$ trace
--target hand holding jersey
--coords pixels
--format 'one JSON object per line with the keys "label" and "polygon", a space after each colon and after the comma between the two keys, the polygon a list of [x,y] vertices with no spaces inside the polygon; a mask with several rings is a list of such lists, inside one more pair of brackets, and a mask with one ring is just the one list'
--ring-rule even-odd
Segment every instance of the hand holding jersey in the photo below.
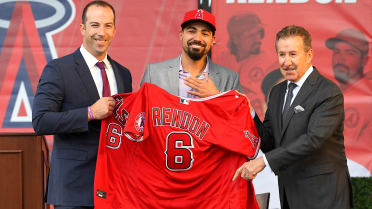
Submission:
{"label": "hand holding jersey", "polygon": [[90,111],[92,112],[88,112],[88,119],[89,121],[94,120],[101,120],[111,115],[115,104],[115,100],[111,97],[102,97],[91,106],[90,107]]}
{"label": "hand holding jersey", "polygon": [[266,167],[263,157],[261,157],[244,163],[235,173],[234,177],[233,178],[233,182],[239,175],[240,173],[241,177],[247,180],[253,180],[257,175],[260,172]]}

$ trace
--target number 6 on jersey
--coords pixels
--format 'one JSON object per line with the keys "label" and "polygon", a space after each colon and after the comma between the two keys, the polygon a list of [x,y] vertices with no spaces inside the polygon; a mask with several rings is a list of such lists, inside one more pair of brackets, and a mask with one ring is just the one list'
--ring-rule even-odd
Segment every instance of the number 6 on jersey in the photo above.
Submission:
{"label": "number 6 on jersey", "polygon": [[193,154],[190,148],[194,148],[193,141],[191,135],[185,132],[172,132],[167,136],[166,143],[166,149],[164,153],[165,153],[166,157],[166,165],[168,169],[174,171],[178,171],[189,170],[192,166],[193,160],[194,162],[193,155]]}

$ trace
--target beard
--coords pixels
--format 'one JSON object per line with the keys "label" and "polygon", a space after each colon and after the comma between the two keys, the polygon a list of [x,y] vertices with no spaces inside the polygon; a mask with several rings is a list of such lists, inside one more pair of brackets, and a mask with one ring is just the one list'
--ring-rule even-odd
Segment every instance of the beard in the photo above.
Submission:
{"label": "beard", "polygon": [[364,70],[363,67],[359,67],[358,69],[350,69],[350,67],[346,65],[342,64],[334,64],[333,67],[334,76],[337,81],[343,84],[351,84],[362,78],[364,76],[363,71]]}
{"label": "beard", "polygon": [[251,45],[250,54],[256,55],[260,53],[261,51],[261,42],[256,42]]}
{"label": "beard", "polygon": [[[195,61],[199,60],[205,55],[209,52],[206,51],[206,48],[207,44],[205,44],[199,41],[191,41],[187,43],[187,47],[184,47],[184,50],[191,59]],[[193,48],[192,45],[197,45],[202,47],[200,48]]]}
{"label": "beard", "polygon": [[350,79],[349,72],[350,70],[348,66],[341,64],[337,64],[333,66],[334,75],[335,79],[341,83],[345,83],[344,84],[348,83]]}

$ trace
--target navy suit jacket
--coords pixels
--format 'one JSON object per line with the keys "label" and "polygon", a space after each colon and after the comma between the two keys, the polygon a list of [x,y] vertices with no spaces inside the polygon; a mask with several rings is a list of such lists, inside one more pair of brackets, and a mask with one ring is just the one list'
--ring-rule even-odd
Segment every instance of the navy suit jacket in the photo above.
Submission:
{"label": "navy suit jacket", "polygon": [[[97,120],[88,122],[87,114],[87,107],[93,104],[100,98],[95,84],[88,67],[79,49],[73,53],[49,62],[44,69],[39,82],[33,104],[33,113],[32,122],[35,132],[40,135],[54,135],[54,143],[51,158],[50,170],[48,182],[47,203],[58,205],[81,206],[93,206],[93,202],[94,192],[93,191],[96,160],[101,126],[101,122]],[[132,79],[129,70],[108,57],[112,67],[117,83],[118,93],[132,92]]]}
{"label": "navy suit jacket", "polygon": [[349,209],[352,204],[352,195],[350,179],[346,161],[343,132],[344,124],[344,102],[342,93],[336,84],[322,76],[314,66],[314,71],[309,75],[291,105],[286,120],[282,123],[282,111],[287,84],[285,81],[273,87],[270,93],[268,107],[263,124],[255,117],[255,122],[262,139],[261,147],[272,170],[278,177],[279,193],[282,206],[285,193],[290,208],[323,209]]}

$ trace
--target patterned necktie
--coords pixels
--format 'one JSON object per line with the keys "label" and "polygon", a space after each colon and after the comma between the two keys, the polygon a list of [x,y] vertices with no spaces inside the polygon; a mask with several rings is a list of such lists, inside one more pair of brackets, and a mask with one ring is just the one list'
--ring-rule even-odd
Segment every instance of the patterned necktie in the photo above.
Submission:
{"label": "patterned necktie", "polygon": [[284,123],[286,115],[288,114],[292,98],[293,98],[293,89],[298,85],[294,84],[296,83],[290,82],[288,86],[288,91],[287,96],[283,110],[282,115],[282,122]]}
{"label": "patterned necktie", "polygon": [[97,62],[96,64],[99,68],[101,72],[101,74],[103,85],[102,97],[107,97],[111,96],[110,87],[107,75],[105,70],[104,63],[105,62]]}

